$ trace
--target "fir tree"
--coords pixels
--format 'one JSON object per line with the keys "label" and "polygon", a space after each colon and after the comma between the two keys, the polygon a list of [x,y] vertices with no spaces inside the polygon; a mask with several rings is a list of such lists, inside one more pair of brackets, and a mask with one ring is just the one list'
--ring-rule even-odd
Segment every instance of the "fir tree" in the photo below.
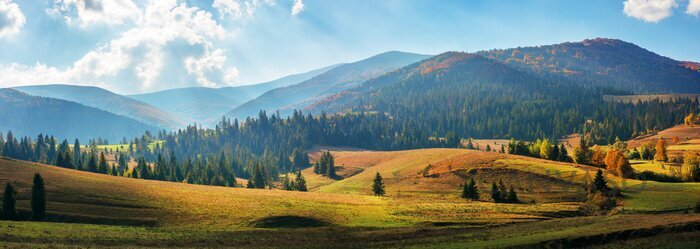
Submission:
{"label": "fir tree", "polygon": [[294,185],[293,181],[290,181],[289,176],[287,173],[285,176],[285,180],[283,184],[284,190],[288,190],[289,191],[294,190]]}
{"label": "fir tree", "polygon": [[31,199],[32,219],[36,221],[41,221],[45,219],[46,215],[46,199],[45,184],[43,179],[40,174],[36,173],[34,176],[33,182]]}
{"label": "fir tree", "polygon": [[105,157],[104,152],[100,152],[99,161],[98,165],[97,170],[99,173],[107,174],[108,172],[108,167],[107,162]]}
{"label": "fir tree", "polygon": [[491,194],[491,198],[497,203],[501,202],[501,193],[495,181],[493,183],[492,181]]}
{"label": "fir tree", "polygon": [[604,178],[602,170],[599,169],[596,174],[593,182],[592,191],[594,193],[596,192],[607,193],[608,189],[607,183],[605,178]]}
{"label": "fir tree", "polygon": [[90,153],[90,157],[87,164],[87,170],[90,172],[98,173],[98,164],[96,156],[94,153]]}
{"label": "fir tree", "polygon": [[377,172],[375,177],[373,181],[373,185],[372,189],[375,196],[384,196],[385,193],[383,179],[379,172]]}
{"label": "fir tree", "polygon": [[296,176],[296,180],[294,181],[295,185],[295,189],[299,191],[306,192],[307,190],[306,181],[304,177],[301,173],[301,171],[297,171]]}
{"label": "fir tree", "polygon": [[17,192],[12,184],[8,182],[5,187],[3,196],[2,211],[4,219],[11,220],[17,220],[16,201],[16,196]]}
{"label": "fir tree", "polygon": [[519,201],[519,200],[513,186],[510,186],[507,197],[507,201],[510,203],[518,203]]}

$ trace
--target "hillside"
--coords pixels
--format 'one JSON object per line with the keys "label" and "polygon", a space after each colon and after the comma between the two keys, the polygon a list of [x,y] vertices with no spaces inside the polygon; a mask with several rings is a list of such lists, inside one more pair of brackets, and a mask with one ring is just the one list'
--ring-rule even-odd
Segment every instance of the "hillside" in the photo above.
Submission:
{"label": "hillside", "polygon": [[290,75],[268,82],[244,86],[216,88],[196,87],[173,89],[150,93],[134,95],[128,96],[130,97],[139,100],[180,116],[189,122],[195,122],[208,126],[221,119],[224,114],[239,105],[275,88],[283,87],[302,82],[327,71],[338,65],[333,65],[304,73]]}
{"label": "hillside", "polygon": [[98,87],[65,85],[37,85],[35,86],[26,86],[13,88],[31,95],[66,100],[113,113],[122,116],[128,117],[149,125],[167,129],[176,129],[185,126],[187,123],[171,113],[164,111],[146,103],[123,96]]}
{"label": "hillside", "polygon": [[293,109],[300,109],[318,99],[356,86],[367,80],[377,77],[386,73],[429,57],[428,55],[424,55],[393,51],[384,53],[359,61],[340,65],[326,72],[301,83],[268,91],[262,95],[235,108],[225,115],[234,118],[244,119],[251,116],[256,116],[260,110],[271,112],[278,110],[285,115],[290,115]]}
{"label": "hillside", "polygon": [[[683,214],[645,214],[696,201],[691,195],[700,189],[699,184],[667,184],[653,183],[646,189],[635,180],[624,186],[626,214],[592,217],[578,217],[576,212],[578,193],[585,174],[572,174],[593,169],[588,167],[499,154],[453,149],[427,149],[389,152],[351,151],[334,151],[339,166],[361,168],[362,172],[339,181],[332,181],[311,192],[217,187],[117,177],[0,158],[0,186],[11,180],[18,188],[18,205],[21,211],[28,209],[32,174],[40,172],[46,181],[48,194],[49,220],[67,223],[10,222],[0,221],[0,230],[0,241],[12,246],[50,245],[54,247],[103,246],[116,245],[130,247],[174,246],[193,247],[210,245],[260,247],[292,247],[302,244],[320,248],[339,243],[352,248],[412,246],[417,247],[453,246],[458,247],[504,246],[549,244],[625,234],[641,234],[630,238],[655,241],[656,236],[682,238],[675,243],[691,241],[680,232],[695,232],[692,227],[700,222],[700,216]],[[489,201],[486,189],[496,178],[515,185],[526,201],[537,200],[534,204],[496,204]],[[465,177],[477,177],[484,201],[468,201],[458,198],[460,186]],[[371,177],[376,171],[384,174],[388,197],[367,196]],[[427,162],[435,166],[426,178],[420,174]],[[611,184],[619,183],[617,178],[607,175]],[[310,175],[309,185],[320,185]],[[109,224],[103,226],[70,223]],[[658,202],[658,196],[665,196],[664,202]],[[596,243],[609,243],[613,241],[602,240]],[[481,235],[473,235],[477,229]]]}
{"label": "hillside", "polygon": [[530,70],[545,75],[559,77],[579,83],[597,86],[610,87],[638,93],[700,93],[700,72],[696,68],[697,63],[677,61],[667,57],[662,56],[631,43],[614,39],[597,38],[589,39],[579,42],[568,42],[559,44],[533,47],[523,47],[508,49],[501,49],[479,52],[483,56],[501,61],[507,64],[523,69]]}
{"label": "hillside", "polygon": [[11,130],[16,137],[29,136],[34,138],[40,133],[53,135],[61,139],[72,139],[77,138],[83,141],[100,137],[116,142],[124,137],[133,137],[142,135],[147,130],[156,131],[158,128],[121,116],[105,111],[68,101],[51,98],[32,96],[13,89],[0,89],[0,130],[6,132]]}

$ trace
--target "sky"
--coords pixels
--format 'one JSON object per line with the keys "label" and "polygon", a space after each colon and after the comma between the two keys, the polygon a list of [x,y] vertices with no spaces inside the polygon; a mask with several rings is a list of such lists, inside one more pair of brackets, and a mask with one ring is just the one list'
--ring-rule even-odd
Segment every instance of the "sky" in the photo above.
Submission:
{"label": "sky", "polygon": [[131,94],[194,86],[218,87],[254,84],[339,63],[356,61],[384,52],[394,50],[427,54],[437,54],[448,51],[472,52],[491,49],[543,45],[600,37],[622,39],[662,55],[679,60],[700,61],[700,0],[597,0],[575,1],[547,0],[460,1],[444,0],[116,0],[0,0],[0,87],[58,83],[101,87],[121,94]]}

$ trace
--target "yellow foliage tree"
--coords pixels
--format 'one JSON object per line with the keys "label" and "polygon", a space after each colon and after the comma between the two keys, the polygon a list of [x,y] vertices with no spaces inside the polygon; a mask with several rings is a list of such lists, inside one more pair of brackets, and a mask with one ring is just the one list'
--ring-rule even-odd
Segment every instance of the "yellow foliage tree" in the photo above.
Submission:
{"label": "yellow foliage tree", "polygon": [[655,157],[654,155],[654,160],[662,162],[664,162],[668,161],[667,150],[667,145],[664,139],[662,137],[657,143],[655,148],[656,152]]}

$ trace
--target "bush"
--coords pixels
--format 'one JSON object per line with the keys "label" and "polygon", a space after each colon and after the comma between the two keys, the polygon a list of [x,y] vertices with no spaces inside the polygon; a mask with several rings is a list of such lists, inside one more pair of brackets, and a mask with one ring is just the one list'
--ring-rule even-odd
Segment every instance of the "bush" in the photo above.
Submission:
{"label": "bush", "polygon": [[643,171],[643,172],[636,174],[636,179],[641,180],[647,181],[668,182],[683,182],[680,178],[664,174],[660,174],[650,171]]}
{"label": "bush", "polygon": [[606,214],[611,210],[617,206],[617,202],[613,197],[609,197],[604,194],[598,191],[597,193],[589,195],[586,202],[583,203],[579,208],[580,211],[586,214],[591,215],[602,215]]}

